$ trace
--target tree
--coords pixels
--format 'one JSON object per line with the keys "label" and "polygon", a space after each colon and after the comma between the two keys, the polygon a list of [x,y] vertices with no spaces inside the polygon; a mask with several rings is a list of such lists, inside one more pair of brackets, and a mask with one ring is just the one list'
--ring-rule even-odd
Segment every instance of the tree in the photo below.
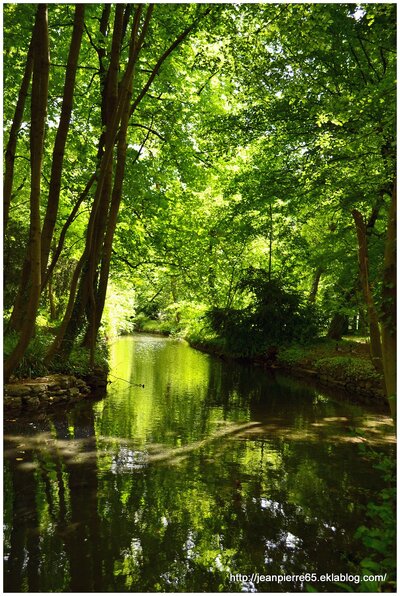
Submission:
{"label": "tree", "polygon": [[29,294],[25,317],[17,345],[4,364],[4,371],[7,380],[22,357],[34,332],[36,315],[39,303],[41,287],[41,258],[40,211],[41,173],[43,154],[44,137],[49,75],[49,45],[47,16],[47,4],[38,4],[33,39],[33,74],[31,104],[30,161],[31,171],[30,212],[30,226],[28,247],[30,258]]}

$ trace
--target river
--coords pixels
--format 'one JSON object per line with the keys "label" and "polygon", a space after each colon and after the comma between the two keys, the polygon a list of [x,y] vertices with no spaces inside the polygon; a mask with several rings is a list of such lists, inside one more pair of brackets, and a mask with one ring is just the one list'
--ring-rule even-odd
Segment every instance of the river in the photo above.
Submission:
{"label": "river", "polygon": [[[363,545],[353,537],[358,526],[365,522],[365,506],[380,489],[381,477],[359,450],[363,442],[384,453],[394,448],[388,415],[328,395],[277,373],[273,375],[258,368],[224,361],[191,349],[185,342],[143,334],[119,338],[111,347],[111,383],[104,400],[81,402],[71,408],[24,420],[5,420],[4,516],[5,520],[4,564],[5,590],[15,592],[262,592],[307,591],[307,581],[298,576],[285,583],[252,575],[353,573],[365,553]],[[338,591],[332,581],[313,584],[314,591]]]}

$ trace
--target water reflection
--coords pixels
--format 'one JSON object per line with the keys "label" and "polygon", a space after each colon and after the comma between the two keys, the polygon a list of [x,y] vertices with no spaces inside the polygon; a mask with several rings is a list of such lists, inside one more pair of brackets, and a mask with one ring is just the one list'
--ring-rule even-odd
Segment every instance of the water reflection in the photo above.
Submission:
{"label": "water reflection", "polygon": [[[223,363],[193,350],[181,342],[145,336],[118,340],[113,351],[113,381],[106,399],[96,403],[81,403],[67,413],[59,412],[35,421],[5,423],[5,587],[7,591],[75,592],[134,591],[304,591],[306,587],[295,582],[289,585],[238,583],[230,580],[230,573],[345,573],[366,554],[352,536],[362,521],[362,507],[379,488],[379,478],[359,453],[357,442],[368,441],[383,450],[391,449],[388,417],[332,400],[289,379],[230,363]],[[326,592],[333,586],[317,586]]]}

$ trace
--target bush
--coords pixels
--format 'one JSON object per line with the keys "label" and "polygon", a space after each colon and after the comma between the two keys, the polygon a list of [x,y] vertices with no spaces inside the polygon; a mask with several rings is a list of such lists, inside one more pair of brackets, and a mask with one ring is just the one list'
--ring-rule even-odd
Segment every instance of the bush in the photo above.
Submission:
{"label": "bush", "polygon": [[320,328],[320,320],[316,306],[308,303],[300,293],[285,287],[278,280],[269,280],[264,272],[252,270],[241,284],[241,290],[251,297],[250,305],[241,309],[227,309],[213,308],[207,312],[207,317],[212,329],[225,339],[227,350],[234,355],[249,357],[264,353],[271,346],[280,346],[293,342],[306,343],[318,336]]}
{"label": "bush", "polygon": [[291,366],[301,363],[308,355],[309,350],[303,346],[294,345],[292,346],[286,347],[279,351],[279,360],[282,364],[286,365]]}

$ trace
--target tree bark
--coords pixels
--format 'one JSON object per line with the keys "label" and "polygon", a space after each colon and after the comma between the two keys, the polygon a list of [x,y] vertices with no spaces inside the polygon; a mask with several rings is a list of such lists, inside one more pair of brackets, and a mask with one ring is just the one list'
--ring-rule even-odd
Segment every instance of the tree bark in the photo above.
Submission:
{"label": "tree bark", "polygon": [[327,335],[328,339],[340,340],[346,329],[347,317],[340,313],[335,313],[331,321]]}
{"label": "tree bark", "polygon": [[[41,236],[41,278],[44,279],[58,210],[62,171],[65,147],[71,117],[77,65],[83,30],[84,4],[76,5],[73,31],[67,65],[61,114],[53,150],[51,174],[47,206]],[[26,280],[31,276],[31,253],[29,249],[23,262],[21,280],[14,307],[9,324],[10,328],[20,332],[26,317],[27,295]],[[45,285],[42,283],[42,290]]]}
{"label": "tree bark", "polygon": [[47,4],[38,4],[35,27],[33,74],[31,108],[30,158],[31,168],[30,221],[29,244],[28,248],[31,259],[30,278],[27,282],[29,286],[29,297],[24,321],[17,345],[4,364],[4,374],[6,381],[18,365],[25,352],[34,331],[37,311],[39,303],[41,288],[41,249],[40,202],[42,166],[46,114],[48,95],[49,69],[49,44],[47,8]]}
{"label": "tree bark", "polygon": [[63,249],[66,235],[69,227],[77,216],[79,208],[88,195],[91,188],[97,177],[97,173],[94,173],[87,183],[85,188],[78,198],[73,208],[63,226],[58,241],[57,245],[50,263],[42,280],[42,292],[47,284],[49,279],[51,276],[57,263]]}
{"label": "tree bark", "polygon": [[25,69],[18,97],[13,120],[10,131],[5,153],[5,167],[3,193],[3,223],[4,227],[3,232],[5,233],[8,221],[10,205],[12,198],[12,192],[15,160],[15,156],[19,130],[22,122],[24,110],[33,68],[33,37],[34,33],[32,33],[32,37],[30,43],[26,60]]}
{"label": "tree bark", "polygon": [[[94,287],[96,270],[98,263],[98,244],[99,234],[95,227],[99,222],[97,216],[98,212],[101,217],[107,217],[107,211],[99,210],[100,205],[105,202],[103,192],[108,183],[107,181],[112,163],[114,145],[123,110],[120,97],[118,102],[110,116],[111,120],[106,129],[104,137],[104,148],[100,152],[101,156],[96,189],[88,224],[84,251],[79,264],[79,271],[80,277],[78,290],[75,298],[76,288],[71,288],[69,305],[67,309],[57,337],[46,358],[48,360],[57,355],[67,357],[72,349],[74,340],[82,326],[85,312],[90,311],[91,307],[95,308],[94,299]],[[117,40],[121,38],[123,19],[123,13],[117,5],[115,26],[113,36]],[[113,42],[113,51],[118,52],[117,56],[110,58],[110,63],[114,64],[118,59],[120,43]],[[128,71],[133,72],[133,63],[130,57],[123,79]],[[107,93],[107,85],[104,85],[104,93]],[[74,283],[79,281],[74,274]],[[71,305],[71,296],[76,299]],[[102,136],[99,144],[103,144]]]}
{"label": "tree bark", "polygon": [[361,284],[367,309],[370,339],[371,358],[376,370],[383,373],[381,340],[378,316],[373,300],[369,281],[368,256],[366,226],[363,219],[362,215],[358,210],[354,209],[352,213],[357,233],[358,245],[359,271]]}
{"label": "tree bark", "polygon": [[389,215],[387,237],[385,247],[383,276],[381,330],[382,328],[382,358],[385,382],[386,393],[393,419],[396,423],[396,354],[397,350],[396,339],[396,181],[394,184]]}
{"label": "tree bark", "polygon": [[308,302],[311,303],[315,303],[319,285],[320,279],[323,272],[323,268],[319,266],[316,270],[315,273],[313,280],[312,285],[309,296],[308,297]]}
{"label": "tree bark", "polygon": [[[113,240],[122,196],[123,184],[125,172],[127,145],[126,139],[129,121],[129,113],[132,90],[134,71],[132,71],[130,79],[126,81],[127,91],[125,102],[125,107],[122,116],[120,129],[118,134],[117,151],[117,159],[108,220],[102,250],[100,272],[97,291],[96,292],[96,307],[89,319],[89,324],[85,338],[84,344],[90,347],[92,358],[94,354],[94,350],[104,308],[107,291]],[[138,36],[138,29],[140,16],[140,12],[136,11],[132,31],[130,45],[130,55],[137,53],[139,43]],[[151,13],[148,11],[142,31],[141,38],[145,38],[143,34],[147,29]]]}
{"label": "tree bark", "polygon": [[53,234],[58,212],[64,156],[67,137],[69,129],[72,110],[77,67],[83,31],[85,6],[84,4],[77,4],[75,7],[75,15],[66,71],[62,105],[60,119],[54,145],[47,207],[42,230],[41,249],[41,261],[42,277],[44,276],[47,266]]}

